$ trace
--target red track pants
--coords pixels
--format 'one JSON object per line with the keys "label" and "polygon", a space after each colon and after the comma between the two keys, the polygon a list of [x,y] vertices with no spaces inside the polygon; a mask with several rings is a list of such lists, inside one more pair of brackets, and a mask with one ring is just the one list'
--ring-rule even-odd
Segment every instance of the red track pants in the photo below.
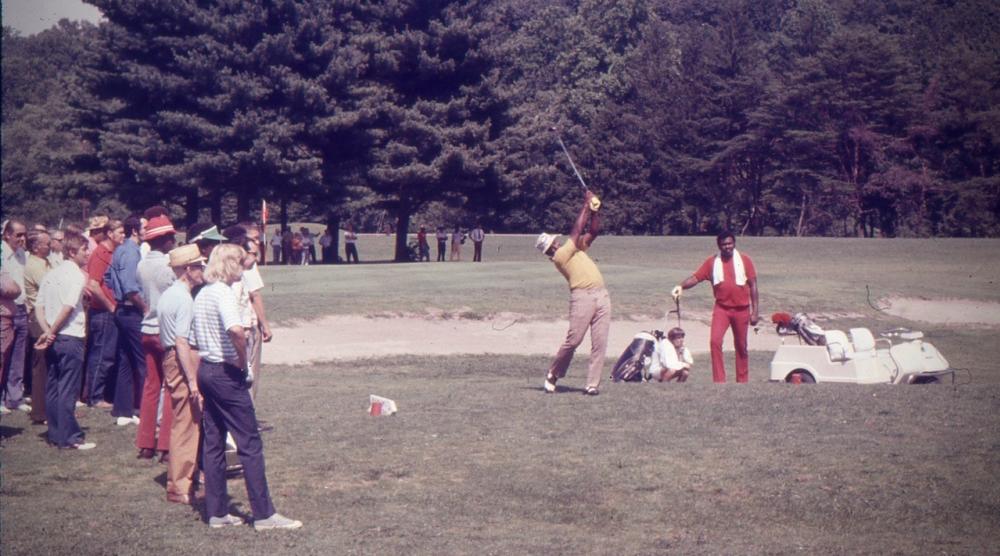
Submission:
{"label": "red track pants", "polygon": [[137,431],[136,446],[141,449],[145,448],[168,452],[170,441],[170,433],[173,417],[171,399],[169,393],[163,398],[164,404],[159,431],[157,436],[157,416],[160,399],[160,394],[164,381],[163,359],[165,354],[159,339],[159,335],[143,334],[141,342],[145,356],[147,368],[146,378],[143,387],[140,408],[140,423]]}
{"label": "red track pants", "polygon": [[713,379],[714,383],[726,383],[726,374],[722,349],[723,339],[728,328],[732,327],[736,357],[736,383],[748,383],[748,348],[747,343],[750,315],[749,306],[737,308],[724,307],[716,303],[712,314],[710,347]]}

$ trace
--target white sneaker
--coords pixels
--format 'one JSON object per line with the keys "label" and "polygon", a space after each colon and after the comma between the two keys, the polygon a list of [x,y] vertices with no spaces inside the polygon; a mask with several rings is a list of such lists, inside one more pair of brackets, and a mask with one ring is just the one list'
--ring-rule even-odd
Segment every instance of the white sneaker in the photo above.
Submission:
{"label": "white sneaker", "polygon": [[32,408],[31,406],[26,403],[22,402],[16,409],[23,412],[31,412]]}
{"label": "white sneaker", "polygon": [[297,520],[290,519],[277,513],[275,513],[268,518],[254,521],[253,526],[255,530],[286,529],[297,529],[302,527],[302,522]]}
{"label": "white sneaker", "polygon": [[12,413],[12,410],[8,408],[4,405],[0,404],[0,414],[8,414]]}
{"label": "white sneaker", "polygon": [[244,524],[243,520],[239,517],[228,513],[226,516],[220,517],[209,517],[209,528],[221,528],[231,526],[239,526]]}
{"label": "white sneaker", "polygon": [[115,422],[117,426],[126,426],[132,424],[138,424],[138,418],[134,417],[130,417],[118,416]]}
{"label": "white sneaker", "polygon": [[87,405],[80,401],[76,401],[75,406],[77,409],[85,407]]}
{"label": "white sneaker", "polygon": [[544,383],[543,388],[546,393],[554,393],[556,389],[556,379],[550,374],[548,374]]}
{"label": "white sneaker", "polygon": [[84,443],[80,443],[69,446],[67,449],[82,450],[80,451],[90,450],[96,448],[96,443],[90,442],[86,442]]}

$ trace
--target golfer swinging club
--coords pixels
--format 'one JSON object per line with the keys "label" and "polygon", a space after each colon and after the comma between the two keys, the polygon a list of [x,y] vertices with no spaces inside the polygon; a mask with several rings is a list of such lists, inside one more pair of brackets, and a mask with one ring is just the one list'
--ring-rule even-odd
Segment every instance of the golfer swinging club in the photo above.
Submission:
{"label": "golfer swinging club", "polygon": [[[600,222],[598,212],[600,201],[587,189],[583,205],[570,234],[565,242],[561,242],[556,235],[541,233],[536,240],[536,247],[544,254],[549,257],[568,282],[570,291],[569,330],[550,367],[543,387],[546,393],[555,393],[557,380],[565,376],[576,348],[582,341],[589,327],[591,338],[591,349],[586,387],[583,394],[596,396],[603,370],[611,319],[611,307],[610,298],[599,269],[586,252],[598,234]],[[589,220],[589,230],[585,233]]]}
{"label": "golfer swinging club", "polygon": [[751,259],[735,249],[735,235],[727,230],[717,235],[718,255],[708,257],[695,273],[673,288],[672,295],[675,300],[681,296],[684,289],[688,289],[705,280],[711,280],[716,301],[712,314],[710,347],[713,379],[714,383],[726,383],[726,375],[722,351],[723,338],[728,328],[732,327],[736,357],[736,380],[739,384],[748,382],[748,325],[756,325],[759,320],[759,308],[756,270]]}

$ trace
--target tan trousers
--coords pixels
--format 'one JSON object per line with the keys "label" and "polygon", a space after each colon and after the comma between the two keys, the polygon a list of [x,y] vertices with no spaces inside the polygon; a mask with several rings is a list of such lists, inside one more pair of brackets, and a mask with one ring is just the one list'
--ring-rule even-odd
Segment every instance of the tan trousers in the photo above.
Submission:
{"label": "tan trousers", "polygon": [[164,380],[171,397],[173,418],[170,431],[169,458],[167,473],[167,494],[177,496],[192,495],[193,479],[197,470],[197,459],[199,444],[201,409],[191,398],[188,383],[178,362],[176,348],[168,348],[163,359]]}
{"label": "tan trousers", "polygon": [[548,372],[557,378],[564,377],[573,357],[576,348],[581,344],[589,328],[591,339],[591,348],[586,386],[597,388],[602,377],[611,319],[611,309],[610,296],[605,288],[571,290],[569,317],[569,327],[566,338],[560,347]]}
{"label": "tan trousers", "polygon": [[244,330],[247,332],[247,351],[253,373],[253,381],[251,387],[251,397],[254,402],[256,401],[258,387],[260,382],[261,374],[262,336],[259,326],[255,326]]}
{"label": "tan trousers", "polygon": [[46,350],[38,350],[33,347],[38,339],[42,334],[42,329],[32,313],[28,318],[29,338],[29,345],[32,379],[32,387],[31,391],[32,399],[32,410],[29,415],[31,420],[35,422],[42,422],[46,420],[46,384],[48,377],[48,372],[46,358]]}

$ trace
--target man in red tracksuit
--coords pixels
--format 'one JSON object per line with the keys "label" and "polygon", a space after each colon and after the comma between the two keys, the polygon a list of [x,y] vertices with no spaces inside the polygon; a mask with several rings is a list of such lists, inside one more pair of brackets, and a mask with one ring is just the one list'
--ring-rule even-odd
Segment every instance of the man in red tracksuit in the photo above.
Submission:
{"label": "man in red tracksuit", "polygon": [[711,280],[716,301],[712,315],[710,348],[714,383],[726,383],[726,375],[722,351],[723,338],[728,328],[732,327],[736,357],[736,381],[743,384],[748,381],[748,352],[747,341],[749,325],[756,325],[759,320],[759,308],[756,270],[751,259],[735,249],[735,237],[731,231],[726,230],[716,236],[719,254],[709,257],[694,274],[672,289],[672,294],[675,299],[679,298],[683,290],[688,289],[705,280]]}

